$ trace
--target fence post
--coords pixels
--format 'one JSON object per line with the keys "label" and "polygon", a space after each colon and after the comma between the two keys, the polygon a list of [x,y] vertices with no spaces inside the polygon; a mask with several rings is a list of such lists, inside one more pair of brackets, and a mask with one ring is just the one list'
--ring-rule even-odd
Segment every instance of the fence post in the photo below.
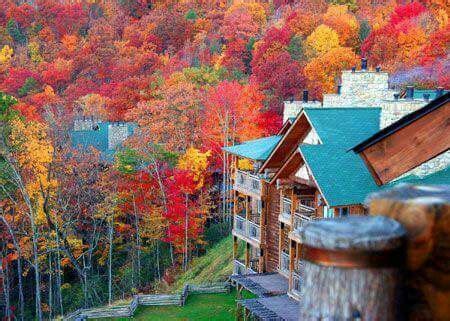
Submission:
{"label": "fence post", "polygon": [[393,189],[373,194],[368,199],[370,213],[374,213],[391,217],[403,224],[407,232],[407,265],[406,282],[407,302],[406,306],[409,320],[434,321],[441,321],[448,320],[450,313],[450,186],[422,186],[402,185]]}
{"label": "fence post", "polygon": [[377,320],[392,321],[402,320],[401,268],[403,264],[404,252],[405,230],[397,221],[381,216],[352,216],[344,218],[325,219],[308,224],[301,230],[300,235],[302,242],[302,258],[305,269],[300,306],[299,320],[309,321],[324,320],[356,320],[373,321]]}

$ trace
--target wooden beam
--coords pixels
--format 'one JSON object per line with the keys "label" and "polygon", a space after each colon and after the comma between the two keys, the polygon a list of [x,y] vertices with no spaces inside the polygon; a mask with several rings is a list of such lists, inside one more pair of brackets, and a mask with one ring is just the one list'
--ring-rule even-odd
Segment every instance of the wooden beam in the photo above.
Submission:
{"label": "wooden beam", "polygon": [[380,185],[387,183],[450,149],[450,101],[443,106],[427,114],[370,146],[360,153],[360,155],[377,183]]}

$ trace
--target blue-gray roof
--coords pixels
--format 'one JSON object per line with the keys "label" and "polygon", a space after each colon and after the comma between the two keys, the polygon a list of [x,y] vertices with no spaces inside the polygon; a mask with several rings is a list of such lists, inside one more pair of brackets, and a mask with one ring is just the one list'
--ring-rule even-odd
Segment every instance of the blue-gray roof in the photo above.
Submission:
{"label": "blue-gray roof", "polygon": [[258,161],[262,161],[266,160],[272,151],[281,139],[281,136],[276,135],[263,138],[247,141],[244,143],[236,145],[223,148],[226,152],[245,158]]}
{"label": "blue-gray roof", "polygon": [[[108,161],[111,161],[117,148],[110,149],[108,144],[109,140],[109,134],[110,125],[114,126],[118,126],[118,124],[110,122],[97,122],[98,129],[94,130],[93,129],[85,130],[71,130],[69,134],[70,134],[71,141],[74,148],[78,148],[85,149],[92,147],[99,151],[101,153],[101,157]],[[119,126],[126,126],[128,133],[128,137],[132,135],[137,125],[133,123],[124,123]]]}

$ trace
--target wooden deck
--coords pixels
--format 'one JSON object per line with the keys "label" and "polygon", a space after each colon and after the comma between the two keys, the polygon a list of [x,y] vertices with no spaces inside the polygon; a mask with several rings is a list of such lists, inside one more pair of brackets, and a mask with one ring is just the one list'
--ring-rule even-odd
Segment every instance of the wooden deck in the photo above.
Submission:
{"label": "wooden deck", "polygon": [[257,317],[262,320],[279,321],[283,320],[288,321],[297,321],[299,318],[299,302],[298,302],[286,295],[279,295],[281,296],[276,296],[252,299],[242,300],[238,302],[241,306],[245,307],[251,314]]}
{"label": "wooden deck", "polygon": [[243,287],[247,290],[261,297],[267,297],[279,295],[286,294],[288,290],[288,279],[280,274],[278,273],[265,273],[261,274],[235,275],[231,276],[231,280],[237,284]]}

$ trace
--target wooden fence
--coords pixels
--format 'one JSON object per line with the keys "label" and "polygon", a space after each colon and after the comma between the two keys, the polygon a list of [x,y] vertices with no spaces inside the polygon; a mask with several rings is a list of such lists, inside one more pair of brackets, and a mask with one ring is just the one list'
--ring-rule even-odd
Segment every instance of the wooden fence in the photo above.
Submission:
{"label": "wooden fence", "polygon": [[224,293],[230,291],[230,284],[227,282],[223,282],[219,283],[213,283],[197,285],[186,284],[181,292],[176,294],[163,294],[135,295],[129,304],[117,305],[118,306],[103,307],[88,309],[79,309],[63,317],[63,320],[82,320],[102,318],[132,317],[135,311],[139,305],[146,306],[154,306],[175,305],[182,306],[184,305],[189,294],[196,293]]}

